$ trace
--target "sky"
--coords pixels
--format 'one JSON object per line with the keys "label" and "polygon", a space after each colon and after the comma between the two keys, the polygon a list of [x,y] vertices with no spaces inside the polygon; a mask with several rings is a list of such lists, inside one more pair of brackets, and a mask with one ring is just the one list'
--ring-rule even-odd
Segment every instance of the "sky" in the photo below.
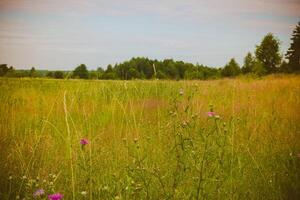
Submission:
{"label": "sky", "polygon": [[89,69],[95,69],[100,66],[105,69],[108,64],[120,63],[133,57],[141,56],[160,60],[169,58],[216,67],[224,66],[233,56],[241,65],[247,52],[254,52],[256,47],[267,33],[272,32],[280,41],[282,55],[289,48],[292,31],[300,20],[300,0],[109,0],[0,0],[0,63],[5,63],[18,69],[27,69],[33,67],[38,69],[61,70],[70,70],[83,63],[87,65]]}

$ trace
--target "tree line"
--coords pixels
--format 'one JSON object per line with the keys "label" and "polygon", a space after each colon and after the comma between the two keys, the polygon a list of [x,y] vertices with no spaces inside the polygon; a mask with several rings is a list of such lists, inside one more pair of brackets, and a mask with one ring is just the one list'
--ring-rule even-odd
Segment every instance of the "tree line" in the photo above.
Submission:
{"label": "tree line", "polygon": [[72,71],[53,71],[37,70],[33,67],[29,70],[17,70],[4,64],[0,65],[0,76],[11,77],[46,77],[59,79],[68,78],[93,79],[131,80],[132,79],[171,79],[175,80],[184,79],[197,79],[201,80],[212,79],[216,79],[224,77],[234,77],[243,74],[252,74],[257,76],[261,76],[274,73],[300,73],[300,22],[299,22],[293,32],[290,47],[284,56],[280,54],[280,42],[272,33],[268,33],[262,40],[260,44],[256,46],[254,53],[249,52],[245,57],[243,65],[240,67],[233,57],[224,67],[215,68],[197,64],[188,63],[181,61],[175,61],[172,59],[166,59],[161,61],[157,60],[152,60],[148,58],[142,57],[133,58],[128,61],[113,65],[108,65],[105,70],[100,67],[96,70],[89,71],[86,65],[82,64],[78,66]]}

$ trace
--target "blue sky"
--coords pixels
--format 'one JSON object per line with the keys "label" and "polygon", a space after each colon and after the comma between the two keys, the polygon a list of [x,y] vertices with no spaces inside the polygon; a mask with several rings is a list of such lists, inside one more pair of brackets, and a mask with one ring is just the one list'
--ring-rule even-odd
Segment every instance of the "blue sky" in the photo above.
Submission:
{"label": "blue sky", "polygon": [[289,46],[292,31],[300,18],[300,0],[180,0],[121,0],[117,1],[85,0],[0,0],[0,63],[6,63],[17,68],[29,68],[33,66],[39,69],[72,69],[83,62],[90,69],[95,69],[100,66],[104,68],[108,65],[127,60],[132,57],[143,56],[155,59],[161,59],[170,58],[217,67],[224,66],[232,56],[242,65],[244,55],[249,51],[253,52],[255,47],[268,32],[274,33],[281,42],[281,53],[285,52]]}

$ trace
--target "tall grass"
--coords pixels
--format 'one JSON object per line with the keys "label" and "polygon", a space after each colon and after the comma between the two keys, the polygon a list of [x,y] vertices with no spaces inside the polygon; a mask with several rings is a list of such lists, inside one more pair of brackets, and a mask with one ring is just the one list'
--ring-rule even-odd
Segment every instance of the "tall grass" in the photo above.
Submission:
{"label": "tall grass", "polygon": [[[0,199],[32,199],[34,192],[42,187],[46,193],[42,198],[46,199],[48,194],[59,192],[63,194],[65,199],[295,199],[300,196],[300,76],[280,76],[254,80],[240,79],[207,81],[100,81],[25,79],[0,79]],[[81,138],[88,138],[89,144],[83,146],[79,143]],[[214,112],[213,116],[207,116],[209,111]]]}

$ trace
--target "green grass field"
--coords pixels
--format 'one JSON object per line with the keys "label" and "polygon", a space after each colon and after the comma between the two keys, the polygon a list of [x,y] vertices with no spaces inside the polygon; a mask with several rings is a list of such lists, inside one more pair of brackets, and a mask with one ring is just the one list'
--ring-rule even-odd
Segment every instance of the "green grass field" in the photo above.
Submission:
{"label": "green grass field", "polygon": [[[27,79],[0,79],[0,199],[33,199],[33,193],[38,189],[45,189],[45,194],[37,199],[47,199],[47,195],[58,192],[64,195],[64,199],[297,199],[300,195],[300,76],[270,76],[259,80],[245,79],[247,78],[207,81],[98,81]],[[83,137],[90,142],[85,145],[79,144]],[[210,111],[215,112],[209,116]]]}

